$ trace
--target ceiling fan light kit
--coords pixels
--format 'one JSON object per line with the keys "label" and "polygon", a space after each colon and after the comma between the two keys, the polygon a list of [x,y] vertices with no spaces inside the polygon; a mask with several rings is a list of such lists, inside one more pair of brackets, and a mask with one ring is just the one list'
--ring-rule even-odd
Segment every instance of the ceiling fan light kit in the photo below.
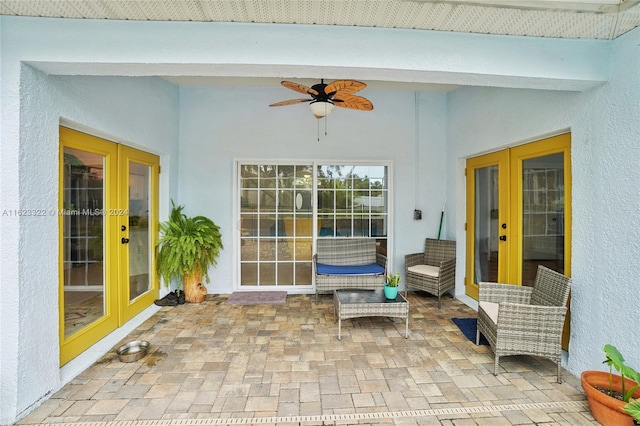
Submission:
{"label": "ceiling fan light kit", "polygon": [[332,112],[334,108],[334,104],[329,102],[321,101],[313,101],[309,106],[314,116],[319,119],[328,115]]}

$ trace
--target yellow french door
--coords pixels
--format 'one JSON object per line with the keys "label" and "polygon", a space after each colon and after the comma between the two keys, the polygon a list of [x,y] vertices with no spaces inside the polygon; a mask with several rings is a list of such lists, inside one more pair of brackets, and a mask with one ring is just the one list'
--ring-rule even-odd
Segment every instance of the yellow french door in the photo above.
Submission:
{"label": "yellow french door", "polygon": [[571,184],[570,147],[570,133],[557,136],[467,160],[467,219],[466,294],[477,299],[477,283],[482,281],[505,282],[524,285],[533,285],[538,264],[542,264],[570,276]]}
{"label": "yellow french door", "polygon": [[[553,137],[467,160],[466,176],[467,184],[467,242],[465,286],[466,294],[474,299],[478,299],[478,283],[483,281],[510,283],[520,285],[533,285],[538,265],[543,265],[569,276],[571,272],[571,177],[570,133]],[[568,342],[568,327],[565,327],[564,345]]]}
{"label": "yellow french door", "polygon": [[59,283],[60,365],[65,364],[148,306],[158,295],[158,283],[155,275],[154,250],[157,224],[158,157],[93,136],[60,126],[59,217]]}
{"label": "yellow french door", "polygon": [[120,261],[120,304],[121,324],[129,320],[151,304],[158,296],[154,251],[157,235],[157,200],[159,168],[159,160],[157,156],[125,146],[119,145],[119,174],[118,178],[119,190],[119,206],[124,208],[117,216],[120,241],[119,257]]}
{"label": "yellow french door", "polygon": [[478,282],[486,281],[491,282],[506,282],[509,272],[508,265],[509,261],[508,250],[511,241],[507,234],[510,230],[507,226],[509,215],[509,151],[502,151],[467,160],[466,176],[467,182],[467,227],[466,262],[467,268],[465,282],[466,294],[477,300],[478,296]]}

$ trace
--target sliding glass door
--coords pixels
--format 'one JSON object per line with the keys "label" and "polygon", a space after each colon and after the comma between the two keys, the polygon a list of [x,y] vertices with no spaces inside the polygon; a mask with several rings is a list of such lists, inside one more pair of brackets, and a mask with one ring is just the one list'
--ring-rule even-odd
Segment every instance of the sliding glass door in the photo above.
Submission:
{"label": "sliding glass door", "polygon": [[315,238],[336,238],[375,237],[379,243],[379,250],[386,254],[389,217],[388,200],[388,166],[371,164],[316,164],[312,162],[296,164],[252,163],[238,163],[239,259],[240,287],[248,289],[252,287],[293,290],[298,289],[310,290],[313,285],[313,268],[312,257]]}

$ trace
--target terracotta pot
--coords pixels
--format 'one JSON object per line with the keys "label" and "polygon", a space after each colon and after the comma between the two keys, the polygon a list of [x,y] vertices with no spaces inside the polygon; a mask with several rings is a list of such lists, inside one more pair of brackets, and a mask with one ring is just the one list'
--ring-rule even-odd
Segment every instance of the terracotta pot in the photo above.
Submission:
{"label": "terracotta pot", "polygon": [[184,277],[183,282],[185,297],[186,302],[191,303],[201,303],[205,298],[207,294],[207,289],[202,283],[202,278],[200,273],[195,273]]}
{"label": "terracotta pot", "polygon": [[[592,416],[603,426],[633,426],[633,418],[622,409],[627,403],[612,397],[593,387],[596,386],[609,389],[610,382],[609,373],[600,371],[586,371],[581,374],[581,383],[587,398]],[[622,385],[621,376],[613,374],[613,391],[621,391]],[[625,384],[627,392],[632,387],[636,385],[636,382],[625,378]],[[633,393],[633,398],[640,398],[640,388]]]}

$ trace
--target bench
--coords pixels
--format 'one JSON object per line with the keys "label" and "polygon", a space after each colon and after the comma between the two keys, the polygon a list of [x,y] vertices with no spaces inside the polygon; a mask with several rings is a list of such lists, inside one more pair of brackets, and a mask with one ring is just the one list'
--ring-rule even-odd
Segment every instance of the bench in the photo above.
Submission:
{"label": "bench", "polygon": [[376,240],[372,238],[327,238],[317,240],[317,251],[313,258],[315,277],[315,284],[316,304],[318,300],[318,294],[330,292],[341,289],[375,289],[382,288],[386,278],[387,258],[376,251]]}

